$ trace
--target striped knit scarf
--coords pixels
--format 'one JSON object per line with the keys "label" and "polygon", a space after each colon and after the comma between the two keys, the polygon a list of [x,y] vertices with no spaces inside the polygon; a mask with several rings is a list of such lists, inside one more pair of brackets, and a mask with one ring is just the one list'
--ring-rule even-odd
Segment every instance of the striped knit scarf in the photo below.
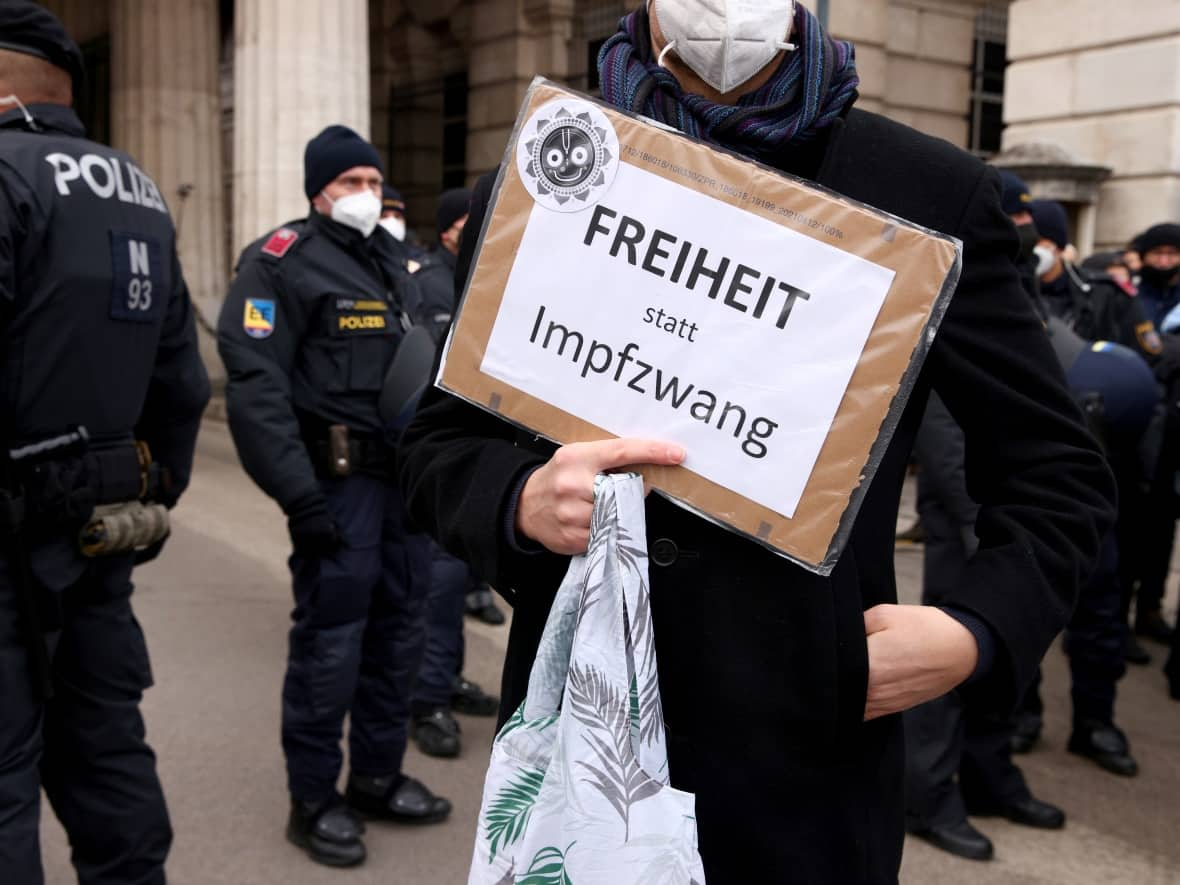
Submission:
{"label": "striped knit scarf", "polygon": [[650,47],[648,14],[645,7],[622,18],[618,31],[603,46],[597,58],[603,99],[624,110],[641,114],[672,126],[691,136],[755,156],[774,154],[788,142],[806,142],[844,113],[857,97],[858,77],[855,70],[854,47],[850,42],[833,40],[805,7],[796,2],[794,23],[789,38],[799,48],[787,52],[776,73],[760,88],[741,97],[735,105],[719,105],[699,95],[684,92],[672,74],[655,63]]}

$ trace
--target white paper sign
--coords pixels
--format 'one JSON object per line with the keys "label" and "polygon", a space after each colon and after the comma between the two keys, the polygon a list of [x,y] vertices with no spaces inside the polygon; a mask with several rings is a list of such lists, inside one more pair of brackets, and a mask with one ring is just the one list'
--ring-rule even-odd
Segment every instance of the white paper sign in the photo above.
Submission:
{"label": "white paper sign", "polygon": [[793,515],[895,272],[624,162],[596,204],[574,212],[558,212],[534,204],[481,367],[482,372],[620,436],[637,436],[677,442],[687,449],[686,468],[788,517]]}

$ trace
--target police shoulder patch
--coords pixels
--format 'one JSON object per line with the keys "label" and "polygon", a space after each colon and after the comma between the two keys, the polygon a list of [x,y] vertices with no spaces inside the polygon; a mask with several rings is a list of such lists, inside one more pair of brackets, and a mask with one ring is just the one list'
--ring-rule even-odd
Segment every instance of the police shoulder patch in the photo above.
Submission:
{"label": "police shoulder patch", "polygon": [[283,227],[273,232],[261,249],[262,253],[281,259],[289,250],[299,237],[298,232],[289,228]]}
{"label": "police shoulder patch", "polygon": [[274,332],[276,319],[275,301],[270,299],[252,298],[246,298],[243,321],[243,328],[248,336],[257,339],[263,339],[268,337]]}
{"label": "police shoulder patch", "polygon": [[1153,355],[1161,353],[1163,349],[1162,339],[1151,322],[1139,323],[1135,328],[1136,335],[1142,349],[1146,352]]}

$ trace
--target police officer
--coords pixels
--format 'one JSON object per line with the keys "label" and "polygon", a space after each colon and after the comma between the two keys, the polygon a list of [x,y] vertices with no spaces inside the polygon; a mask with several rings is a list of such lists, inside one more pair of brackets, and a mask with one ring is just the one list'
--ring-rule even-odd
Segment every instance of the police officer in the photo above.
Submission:
{"label": "police officer", "polygon": [[379,222],[380,226],[396,240],[403,243],[407,241],[407,231],[405,213],[406,205],[402,196],[392,185],[385,183],[382,188],[381,212]]}
{"label": "police officer", "polygon": [[1176,491],[1176,476],[1180,469],[1180,359],[1180,282],[1180,224],[1164,223],[1155,225],[1135,237],[1134,245],[1140,260],[1138,293],[1144,309],[1163,339],[1167,357],[1156,368],[1156,373],[1166,390],[1167,411],[1160,430],[1159,455],[1150,490],[1141,506],[1142,517],[1131,540],[1137,544],[1140,553],[1135,574],[1129,575],[1124,614],[1129,615],[1129,593],[1134,592],[1136,599],[1135,629],[1138,634],[1164,644],[1171,643],[1173,630],[1162,615],[1161,604],[1172,557],[1177,513],[1180,509]]}
{"label": "police officer", "polygon": [[[292,803],[287,836],[318,862],[345,867],[365,858],[361,824],[353,812],[400,822],[431,823],[447,818],[452,804],[402,773],[411,687],[424,642],[423,607],[430,579],[425,537],[411,533],[398,489],[389,479],[393,450],[384,442],[377,402],[383,379],[403,335],[402,314],[412,286],[403,245],[377,228],[381,209],[382,167],[375,148],[346,126],[329,126],[306,145],[304,189],[311,204],[308,216],[267,234],[243,251],[219,323],[219,348],[228,371],[227,404],[230,427],[245,470],[285,510],[294,549],[290,562],[295,602],[283,696],[282,735]],[[340,741],[345,715],[350,716],[350,766],[345,805],[335,791],[342,764]]]}
{"label": "police officer", "polygon": [[[436,243],[429,255],[436,267],[425,266],[422,283],[424,321],[432,330],[440,342],[449,328],[452,314],[457,304],[454,277],[461,239],[468,217],[472,194],[469,189],[460,187],[446,190],[440,195],[436,211]],[[492,626],[504,624],[506,617],[496,605],[491,588],[472,574],[470,588],[466,594],[465,609],[467,615]],[[482,706],[482,702],[476,700],[476,706]]]}
{"label": "police officer", "polygon": [[[499,700],[461,674],[465,648],[463,619],[465,610],[488,623],[504,623],[504,616],[491,600],[491,592],[467,564],[432,543],[431,588],[428,604],[427,642],[413,697],[411,734],[418,748],[425,754],[442,758],[458,756],[461,751],[461,728],[452,713],[489,717],[497,713]],[[422,256],[416,278],[418,299],[412,310],[414,322],[428,330],[436,346],[441,346],[451,323],[456,301],[454,274],[456,257],[470,202],[470,191],[463,187],[445,191],[440,197],[436,215],[438,241],[434,249]]]}
{"label": "police officer", "polygon": [[[1008,209],[1024,243],[1034,240],[1035,277],[1021,276],[1029,295],[1044,306],[1048,332],[1071,389],[1088,416],[1093,433],[1104,443],[1105,454],[1118,480],[1121,495],[1120,530],[1125,524],[1128,502],[1133,500],[1143,472],[1139,454],[1141,440],[1158,402],[1158,390],[1148,363],[1160,363],[1164,346],[1135,299],[1108,277],[1086,275],[1062,256],[1068,240],[1067,219],[1059,203],[1042,200],[1023,201],[1017,214]],[[1065,647],[1070,660],[1073,725],[1067,748],[1115,774],[1132,777],[1138,769],[1125,734],[1113,723],[1117,683],[1124,673],[1124,644],[1128,639],[1120,613],[1120,557],[1123,532],[1111,532],[1104,538],[1095,567],[1082,585],[1076,607],[1065,632]],[[1039,740],[1043,722],[1039,669],[1016,711],[1010,742],[1013,752],[1027,752]],[[1023,182],[1008,173],[1004,187],[1028,195]]]}
{"label": "police officer", "polygon": [[1105,275],[1089,275],[1067,260],[1064,254],[1069,241],[1066,214],[1060,203],[1047,200],[1033,200],[1027,205],[1040,239],[1035,248],[1040,291],[1051,314],[1061,318],[1083,339],[1113,341],[1137,351],[1149,362],[1155,362],[1163,350],[1163,344],[1139,299],[1130,295],[1113,280]]}
{"label": "police officer", "polygon": [[0,10],[0,579],[0,882],[36,885],[44,880],[38,844],[39,793],[43,787],[69,838],[80,883],[162,883],[172,832],[152,749],[146,744],[139,702],[152,680],[145,640],[131,607],[133,566],[158,552],[166,536],[167,512],[188,482],[201,412],[210,390],[198,352],[192,308],[177,258],[173,225],[156,184],[128,155],[89,141],[70,104],[83,79],[82,55],[56,19],[34,2],[6,0]]}
{"label": "police officer", "polygon": [[[1004,717],[980,708],[969,691],[955,690],[904,712],[906,731],[906,820],[909,831],[938,848],[967,859],[988,860],[994,855],[992,841],[968,821],[968,813],[996,813],[1022,825],[1044,829],[1062,828],[1066,816],[1060,808],[1033,796],[1021,770],[1013,763],[1010,753],[1011,723]],[[914,457],[918,463],[917,508],[925,533],[922,602],[940,606],[962,580],[968,562],[980,547],[975,528],[980,506],[969,496],[965,475],[965,436],[939,397],[931,396],[915,440]],[[984,628],[968,624],[973,633]],[[985,643],[980,653],[991,653]]]}

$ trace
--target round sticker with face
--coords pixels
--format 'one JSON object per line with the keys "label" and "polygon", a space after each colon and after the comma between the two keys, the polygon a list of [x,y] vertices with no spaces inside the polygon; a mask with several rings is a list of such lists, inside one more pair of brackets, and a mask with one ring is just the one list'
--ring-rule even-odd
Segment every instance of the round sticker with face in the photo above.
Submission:
{"label": "round sticker with face", "polygon": [[581,130],[574,126],[559,126],[541,143],[541,175],[556,187],[573,187],[583,182],[594,169],[595,150],[590,138]]}
{"label": "round sticker with face", "polygon": [[618,140],[612,124],[603,112],[592,104],[574,99],[564,99],[547,103],[532,114],[521,131],[517,153],[518,170],[526,187],[535,200],[547,208],[563,212],[575,212],[595,203],[608,188],[613,180],[618,161]]}

